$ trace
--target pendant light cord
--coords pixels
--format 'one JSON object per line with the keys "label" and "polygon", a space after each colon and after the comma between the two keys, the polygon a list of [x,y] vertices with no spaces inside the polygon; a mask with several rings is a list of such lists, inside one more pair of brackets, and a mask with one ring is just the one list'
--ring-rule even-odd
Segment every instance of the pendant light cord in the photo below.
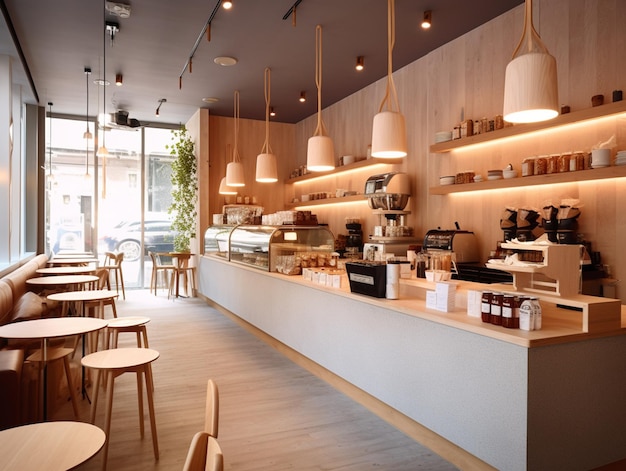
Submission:
{"label": "pendant light cord", "polygon": [[[385,95],[379,107],[379,112],[383,111],[386,102],[390,111],[394,111],[393,105],[395,105],[395,110],[399,111],[399,106],[397,94],[393,77],[393,67],[392,62],[393,50],[395,43],[395,0],[388,0],[388,77],[386,91]],[[390,103],[392,99],[394,103]]]}
{"label": "pendant light cord", "polygon": [[327,134],[325,125],[322,119],[322,42],[322,29],[321,25],[316,25],[316,62],[315,81],[317,89],[318,116],[316,129],[313,136],[324,136]]}
{"label": "pendant light cord", "polygon": [[270,131],[269,120],[270,112],[271,90],[271,70],[267,67],[264,72],[264,88],[266,108],[265,113],[266,128],[265,139],[261,152],[271,154],[272,152],[270,144]]}
{"label": "pendant light cord", "polygon": [[239,91],[236,90],[234,93],[234,141],[233,158],[232,162],[239,162],[240,160],[238,149],[239,120]]}
{"label": "pendant light cord", "polygon": [[534,52],[533,51],[535,45],[537,49],[546,54],[549,54],[547,48],[534,27],[532,17],[533,17],[532,0],[525,0],[525,14],[523,31],[519,42],[513,53],[512,58],[516,57],[520,51],[525,41],[527,48],[526,53]]}

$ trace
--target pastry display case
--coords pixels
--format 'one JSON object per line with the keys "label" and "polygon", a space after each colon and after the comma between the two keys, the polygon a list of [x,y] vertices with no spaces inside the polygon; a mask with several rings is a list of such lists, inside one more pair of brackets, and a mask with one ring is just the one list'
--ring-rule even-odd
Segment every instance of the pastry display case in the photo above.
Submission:
{"label": "pastry display case", "polygon": [[217,255],[228,259],[229,247],[229,240],[231,231],[234,229],[235,225],[212,225],[205,231],[204,240],[204,253]]}
{"label": "pastry display case", "polygon": [[325,226],[309,226],[287,225],[278,226],[262,225],[237,225],[230,234],[229,255],[230,261],[272,272],[278,272],[290,274],[297,274],[295,269],[285,271],[285,264],[289,264],[297,259],[303,260],[308,257],[309,263],[315,258],[317,265],[321,259],[325,265],[334,249],[334,238],[332,232]]}

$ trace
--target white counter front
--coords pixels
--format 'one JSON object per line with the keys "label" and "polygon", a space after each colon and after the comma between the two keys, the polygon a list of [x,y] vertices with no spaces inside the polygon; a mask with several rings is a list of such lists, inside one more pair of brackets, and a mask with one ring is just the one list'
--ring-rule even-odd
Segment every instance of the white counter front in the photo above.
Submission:
{"label": "white counter front", "polygon": [[393,301],[352,294],[347,290],[322,287],[306,282],[299,276],[291,277],[269,273],[230,263],[217,257],[203,255],[199,262],[199,293],[333,373],[497,469],[516,470],[590,469],[626,458],[626,369],[622,366],[626,355],[626,336],[621,333],[599,336],[572,335],[570,339],[529,348],[523,337],[489,325],[481,329],[480,322],[458,313],[434,313],[423,308],[423,302],[404,299]]}

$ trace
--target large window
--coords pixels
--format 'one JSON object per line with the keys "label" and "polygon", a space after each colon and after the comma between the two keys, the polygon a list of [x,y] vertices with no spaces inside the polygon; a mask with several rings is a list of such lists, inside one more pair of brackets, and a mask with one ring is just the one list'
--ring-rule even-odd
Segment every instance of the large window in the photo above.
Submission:
{"label": "large window", "polygon": [[168,210],[171,201],[170,178],[172,157],[166,147],[171,141],[170,129],[140,128],[131,130],[113,129],[107,130],[103,139],[101,130],[99,137],[109,151],[109,157],[95,157],[94,140],[86,141],[83,137],[86,122],[55,118],[46,120],[47,139],[46,219],[47,251],[70,249],[94,251],[102,258],[105,251],[122,251],[125,255],[123,265],[125,286],[129,288],[147,286],[151,269],[147,250],[171,251],[173,236],[170,229]]}

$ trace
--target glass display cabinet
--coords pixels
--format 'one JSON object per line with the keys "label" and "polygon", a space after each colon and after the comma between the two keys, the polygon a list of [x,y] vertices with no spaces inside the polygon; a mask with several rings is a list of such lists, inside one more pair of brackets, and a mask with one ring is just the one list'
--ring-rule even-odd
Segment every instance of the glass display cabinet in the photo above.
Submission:
{"label": "glass display cabinet", "polygon": [[205,231],[204,240],[204,253],[217,255],[228,259],[230,234],[235,226],[233,225],[212,225]]}
{"label": "glass display cabinet", "polygon": [[[286,225],[280,226],[258,225],[239,225],[234,228],[230,234],[229,255],[230,261],[272,272],[279,272],[287,274],[299,274],[300,272],[297,268],[303,266],[302,263],[306,258],[310,264],[315,258],[315,266],[325,266],[327,261],[334,249],[334,237],[331,231],[325,226],[308,226]],[[301,264],[296,266],[298,259]]]}

